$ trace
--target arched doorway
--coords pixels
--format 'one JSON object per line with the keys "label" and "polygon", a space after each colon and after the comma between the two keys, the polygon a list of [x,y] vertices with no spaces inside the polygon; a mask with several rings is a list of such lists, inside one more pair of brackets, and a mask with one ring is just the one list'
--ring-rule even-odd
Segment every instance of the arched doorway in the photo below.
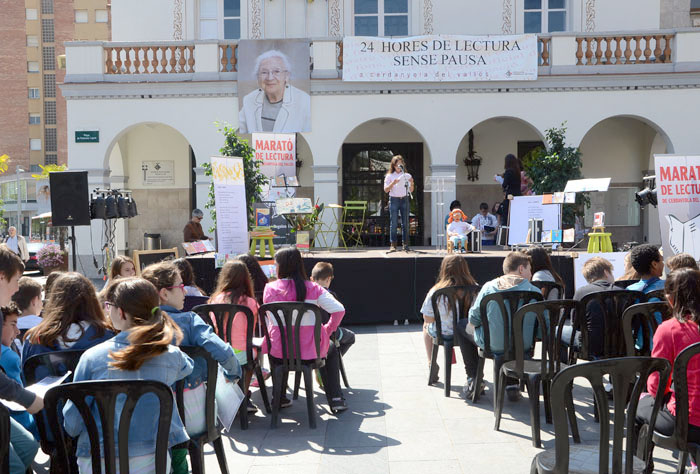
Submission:
{"label": "arched doorway", "polygon": [[112,189],[121,189],[130,190],[138,206],[139,215],[135,218],[118,220],[116,231],[116,245],[119,252],[143,249],[143,233],[157,233],[161,235],[162,248],[180,247],[183,237],[182,230],[189,219],[194,201],[192,164],[194,160],[194,153],[187,139],[178,131],[170,126],[159,123],[142,123],[130,127],[117,135],[108,149],[106,159],[106,166],[110,171],[109,181]]}
{"label": "arched doorway", "polygon": [[423,178],[429,173],[430,155],[426,142],[420,133],[410,125],[397,119],[389,118],[369,120],[353,129],[344,140],[339,157],[341,176],[340,201],[367,201],[368,207],[363,243],[370,247],[384,247],[389,245],[389,224],[388,197],[383,188],[384,178],[393,156],[399,154],[403,156],[409,173],[414,177],[415,187],[410,204],[410,245],[428,245],[431,229],[425,224],[430,221],[430,198],[423,193]]}
{"label": "arched doorway", "polygon": [[[504,199],[502,186],[495,181],[494,175],[504,173],[504,159],[507,154],[513,154],[521,158],[533,149],[543,145],[544,137],[538,129],[524,120],[514,117],[505,116],[490,118],[478,123],[465,133],[458,147],[456,159],[457,166],[456,179],[456,199],[460,201],[464,211],[470,218],[477,213],[482,202],[486,202],[490,208]],[[470,140],[472,145],[472,151],[481,158],[481,164],[478,170],[478,176],[469,176],[468,169],[464,162],[470,151]]]}
{"label": "arched doorway", "polygon": [[583,173],[586,178],[612,178],[610,189],[605,193],[591,193],[591,206],[586,212],[585,224],[591,226],[593,213],[601,211],[605,212],[606,230],[612,231],[613,242],[622,243],[630,241],[660,243],[658,211],[652,206],[648,206],[642,211],[634,199],[634,193],[643,187],[642,177],[654,174],[654,154],[673,153],[673,146],[665,132],[654,123],[643,117],[631,116],[616,116],[602,119],[586,133],[579,146],[582,154]]}

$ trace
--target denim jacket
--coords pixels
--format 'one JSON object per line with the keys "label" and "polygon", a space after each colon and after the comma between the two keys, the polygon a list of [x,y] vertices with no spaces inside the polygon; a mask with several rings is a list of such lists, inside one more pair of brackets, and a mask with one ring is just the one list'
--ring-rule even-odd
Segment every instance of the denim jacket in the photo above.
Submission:
{"label": "denim jacket", "polygon": [[[161,309],[167,313],[182,330],[183,336],[180,346],[198,346],[204,349],[221,365],[228,380],[236,382],[241,376],[241,368],[232,347],[217,336],[213,329],[200,316],[193,312],[184,312],[167,305],[162,305]],[[206,381],[206,363],[200,358],[196,358],[194,362],[194,368],[191,375],[186,378],[186,388],[194,388]]]}
{"label": "denim jacket", "polygon": [[40,344],[31,344],[28,339],[24,343],[22,353],[22,362],[26,361],[31,356],[48,352],[55,352],[63,350],[84,350],[94,346],[100,343],[108,340],[114,337],[115,333],[109,330],[105,330],[103,336],[99,336],[94,326],[90,325],[80,337],[68,348],[62,347],[58,344],[51,346],[47,346]]}
{"label": "denim jacket", "polygon": [[[81,357],[74,375],[74,382],[123,379],[134,380],[155,380],[170,385],[192,373],[193,361],[175,346],[169,346],[168,351],[149,359],[137,371],[125,371],[109,367],[110,358],[109,353],[122,350],[130,344],[128,340],[129,331],[124,331],[110,340],[88,349]],[[154,453],[159,415],[159,405],[154,395],[150,394],[139,399],[132,416],[129,432],[129,457],[140,456]],[[65,431],[72,437],[79,436],[76,453],[78,457],[90,456],[90,441],[85,425],[79,412],[73,403],[68,401],[63,409]],[[173,411],[168,443],[169,447],[188,441],[188,436],[178,413],[174,400]],[[102,430],[97,405],[91,402],[91,409],[97,423],[97,429],[102,443]],[[118,401],[116,409],[115,430],[115,440],[118,439],[117,432],[123,401]]]}

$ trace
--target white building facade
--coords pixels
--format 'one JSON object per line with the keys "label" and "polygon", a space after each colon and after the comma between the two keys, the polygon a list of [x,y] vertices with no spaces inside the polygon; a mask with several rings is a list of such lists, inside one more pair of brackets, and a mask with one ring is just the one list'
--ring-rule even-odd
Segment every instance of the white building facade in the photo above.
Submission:
{"label": "white building facade", "polygon": [[[595,210],[607,210],[614,241],[660,241],[656,210],[640,210],[632,198],[653,165],[654,153],[699,153],[700,141],[692,111],[700,109],[700,31],[694,31],[690,2],[655,0],[510,0],[486,2],[471,0],[235,0],[121,0],[112,4],[113,42],[76,42],[67,44],[67,75],[61,90],[68,103],[69,170],[89,170],[90,187],[132,189],[141,216],[118,224],[117,245],[120,252],[141,249],[143,232],[161,232],[165,247],[177,246],[192,207],[205,207],[209,182],[200,167],[224,144],[215,122],[238,126],[237,68],[234,60],[237,39],[309,38],[311,47],[311,132],[298,134],[299,194],[330,205],[348,199],[348,161],[355,155],[381,150],[405,150],[416,155],[421,169],[413,171],[418,177],[456,175],[456,183],[444,200],[460,199],[467,215],[476,213],[480,202],[496,203],[503,195],[493,176],[502,172],[505,154],[522,154],[544,140],[546,130],[567,123],[566,144],[580,147],[586,178],[611,177],[613,191],[593,197]],[[428,34],[516,34],[539,33],[540,63],[537,81],[421,83],[351,83],[342,81],[342,36],[410,36]],[[167,184],[152,186],[142,180],[144,161],[173,161],[175,174]],[[431,195],[425,193],[420,200],[420,243],[434,242],[436,226],[431,215]],[[470,129],[473,134],[473,148],[483,159],[478,179],[470,182],[463,159],[467,156]],[[154,68],[135,59],[157,50],[174,58]],[[99,130],[99,143],[75,143],[75,131]]]}

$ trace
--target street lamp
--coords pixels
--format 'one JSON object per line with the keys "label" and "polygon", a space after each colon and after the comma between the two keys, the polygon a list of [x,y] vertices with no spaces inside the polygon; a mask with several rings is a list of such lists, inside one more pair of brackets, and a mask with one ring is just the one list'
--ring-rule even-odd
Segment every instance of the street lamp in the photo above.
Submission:
{"label": "street lamp", "polygon": [[21,187],[20,174],[25,172],[25,170],[18,166],[16,169],[16,177],[17,199],[17,216],[18,226],[17,224],[18,231],[18,235],[22,235],[22,221],[21,212],[22,214],[21,205]]}

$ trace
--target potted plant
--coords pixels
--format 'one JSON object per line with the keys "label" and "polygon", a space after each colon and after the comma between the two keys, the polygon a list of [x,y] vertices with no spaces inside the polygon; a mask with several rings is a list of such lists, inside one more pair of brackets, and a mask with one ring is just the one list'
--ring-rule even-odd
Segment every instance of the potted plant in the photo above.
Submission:
{"label": "potted plant", "polygon": [[42,269],[45,276],[55,271],[67,271],[67,265],[68,261],[66,252],[62,251],[59,245],[53,244],[47,244],[37,251],[37,263]]}

